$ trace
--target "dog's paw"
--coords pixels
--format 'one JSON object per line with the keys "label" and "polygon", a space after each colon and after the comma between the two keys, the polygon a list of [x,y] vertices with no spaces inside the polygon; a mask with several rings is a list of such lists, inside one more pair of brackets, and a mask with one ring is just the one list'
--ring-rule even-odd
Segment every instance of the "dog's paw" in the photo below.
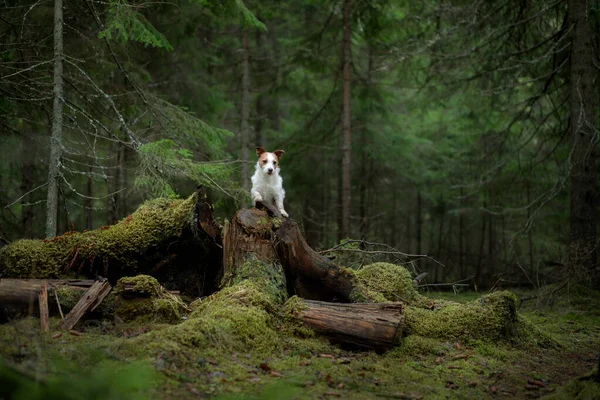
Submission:
{"label": "dog's paw", "polygon": [[263,199],[261,195],[257,195],[253,198],[254,204],[255,206],[257,202],[263,202]]}
{"label": "dog's paw", "polygon": [[287,219],[289,216],[285,210],[280,210],[282,216],[286,217]]}

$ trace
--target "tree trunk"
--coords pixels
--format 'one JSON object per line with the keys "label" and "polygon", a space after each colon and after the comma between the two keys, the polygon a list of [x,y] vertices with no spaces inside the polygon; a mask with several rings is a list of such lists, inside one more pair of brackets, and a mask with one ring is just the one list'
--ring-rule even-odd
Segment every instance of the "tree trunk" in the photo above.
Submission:
{"label": "tree trunk", "polygon": [[[443,244],[443,237],[445,217],[445,204],[442,199],[440,218],[440,221],[438,235],[438,240],[436,252],[436,260],[441,261],[442,252]],[[439,277],[439,271],[440,265],[436,262],[434,268],[435,268],[434,281],[436,281]]]}
{"label": "tree trunk", "polygon": [[595,139],[597,122],[596,118],[597,104],[595,54],[593,43],[594,37],[590,28],[588,0],[568,0],[568,20],[572,36],[570,67],[570,135],[572,148],[570,163],[571,202],[570,229],[569,262],[572,268],[590,271],[597,267],[596,236],[596,207],[598,202],[597,185],[597,153]]}
{"label": "tree trunk", "polygon": [[[21,178],[22,178],[20,190],[23,194],[27,193],[33,189],[33,177],[34,169],[31,160],[31,148],[26,142],[26,138],[22,138],[21,159]],[[33,238],[33,212],[32,208],[29,204],[28,196],[25,196],[21,201],[21,217],[23,237],[26,238]]]}
{"label": "tree trunk", "polygon": [[88,172],[86,190],[86,195],[87,197],[84,201],[85,213],[86,219],[86,223],[85,225],[87,230],[92,230],[93,228],[93,181],[92,176],[93,168],[89,166]]}
{"label": "tree trunk", "polygon": [[[528,228],[528,240],[529,262],[529,267],[530,273],[534,274],[534,266],[533,239],[532,226],[530,225],[531,211],[531,201],[530,190],[531,182],[528,178],[526,182],[527,188],[526,186],[527,204],[527,221],[526,225]],[[530,166],[530,175],[531,173],[531,164]]]}
{"label": "tree trunk", "polygon": [[465,275],[464,262],[465,262],[464,257],[463,249],[464,249],[463,241],[464,229],[464,217],[462,207],[463,209],[464,195],[464,189],[462,186],[460,189],[460,197],[459,206],[461,209],[459,213],[459,258],[458,256],[459,262],[459,279],[463,279]]}
{"label": "tree trunk", "polygon": [[46,238],[53,238],[56,234],[57,226],[58,204],[58,188],[60,172],[60,161],[62,150],[63,106],[63,56],[63,4],[62,0],[55,0],[54,15],[54,72],[53,105],[52,134],[50,145],[50,151],[48,181],[47,204],[46,233]]}
{"label": "tree trunk", "polygon": [[[267,149],[267,145],[264,141],[263,130],[267,117],[266,112],[267,93],[262,92],[258,94],[256,101],[256,109],[254,129],[254,142],[255,146],[260,146]],[[261,67],[269,71],[270,71],[272,67],[268,62],[272,58],[266,56],[266,52],[270,48],[264,44],[264,34],[260,29],[256,29],[256,50],[259,60],[261,60]],[[258,80],[255,84],[256,87],[265,87],[264,80],[259,83]]]}
{"label": "tree trunk", "polygon": [[112,284],[122,277],[148,274],[163,282],[166,287],[193,296],[205,296],[214,292],[216,279],[222,263],[221,236],[219,228],[212,219],[212,206],[207,199],[205,189],[200,187],[195,195],[185,200],[176,201],[165,199],[155,200],[141,206],[139,210],[113,226],[107,226],[85,233],[69,232],[52,240],[28,242],[18,241],[2,248],[0,255],[0,276],[11,278],[58,278],[75,273],[92,276],[98,275],[108,278]]}
{"label": "tree trunk", "polygon": [[[372,169],[372,161],[368,155],[369,154],[368,149],[369,142],[368,131],[368,112],[361,115],[362,125],[360,141],[361,156],[360,169],[360,174],[361,178],[360,183],[360,238],[362,240],[366,240],[369,232],[369,220],[368,216],[369,190],[370,176]],[[368,46],[368,67],[366,77],[366,84],[370,86],[372,85],[372,74],[374,59],[372,46]],[[392,227],[396,226],[392,223]],[[395,205],[395,199],[393,204]]]}
{"label": "tree trunk", "polygon": [[[493,277],[495,273],[496,263],[495,241],[495,237],[494,222],[492,213],[488,213],[488,255],[487,266],[488,268],[487,273],[488,277]],[[493,204],[493,191],[491,190],[488,192],[489,196],[489,200],[490,204]]]}
{"label": "tree trunk", "polygon": [[[271,219],[266,211],[253,208],[238,211],[224,230],[223,259],[223,271],[224,281],[228,281],[235,276],[239,266],[250,260],[256,260],[274,265],[278,269],[279,264],[284,269],[289,295],[297,295],[306,299],[342,302],[350,302],[352,292],[355,287],[354,278],[352,274],[334,264],[330,259],[315,252],[305,241],[296,222],[287,218],[283,222],[278,218]],[[259,202],[258,207],[268,206]]]}
{"label": "tree trunk", "polygon": [[[422,251],[422,198],[420,190],[417,187],[417,199],[416,222],[415,226],[416,230],[416,253],[414,254],[420,255]],[[420,267],[422,262],[417,261],[417,265]]]}
{"label": "tree trunk", "polygon": [[[482,268],[485,240],[486,223],[487,219],[485,214],[482,211],[481,223],[480,240],[479,245],[478,260],[476,268],[475,277],[475,281],[478,286],[482,284]],[[485,199],[483,203],[483,208],[486,209],[486,204]]]}
{"label": "tree trunk", "polygon": [[240,133],[241,151],[240,156],[242,164],[242,187],[246,190],[250,190],[249,161],[249,153],[248,149],[249,145],[249,121],[250,103],[249,92],[250,88],[249,65],[249,33],[247,29],[244,29],[242,36],[242,82],[241,105],[241,120]]}
{"label": "tree trunk", "polygon": [[344,0],[343,7],[344,30],[343,37],[342,53],[343,67],[343,116],[342,153],[342,202],[341,238],[348,238],[351,234],[350,228],[351,186],[351,15],[352,7],[351,0]]}

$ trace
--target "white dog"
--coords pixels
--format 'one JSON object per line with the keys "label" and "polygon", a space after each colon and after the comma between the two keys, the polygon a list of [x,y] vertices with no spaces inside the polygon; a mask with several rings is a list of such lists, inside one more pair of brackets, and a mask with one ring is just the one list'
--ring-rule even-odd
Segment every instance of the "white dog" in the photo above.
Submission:
{"label": "white dog", "polygon": [[283,206],[285,194],[282,184],[282,179],[279,173],[279,161],[285,151],[281,150],[277,150],[273,152],[268,152],[262,148],[257,147],[256,152],[258,159],[255,172],[251,179],[252,183],[251,196],[255,207],[257,202],[268,202],[276,207],[284,217],[289,217]]}

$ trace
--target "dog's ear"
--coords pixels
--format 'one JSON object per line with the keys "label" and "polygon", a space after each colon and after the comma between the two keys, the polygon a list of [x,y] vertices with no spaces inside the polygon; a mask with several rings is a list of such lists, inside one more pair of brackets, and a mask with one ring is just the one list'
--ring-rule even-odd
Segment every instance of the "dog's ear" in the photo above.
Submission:
{"label": "dog's ear", "polygon": [[282,155],[285,153],[284,150],[276,150],[273,153],[278,157],[276,158],[281,159]]}
{"label": "dog's ear", "polygon": [[267,151],[263,148],[261,147],[256,147],[256,153],[257,157],[259,157],[264,153]]}

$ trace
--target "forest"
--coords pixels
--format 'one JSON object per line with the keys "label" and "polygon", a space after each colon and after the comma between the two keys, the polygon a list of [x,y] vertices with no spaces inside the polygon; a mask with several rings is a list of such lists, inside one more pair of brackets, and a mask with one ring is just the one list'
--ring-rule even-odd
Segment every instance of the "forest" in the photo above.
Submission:
{"label": "forest", "polygon": [[[148,2],[141,0],[1,0],[0,11],[0,398],[274,398],[477,398],[512,397],[600,398],[600,276],[597,221],[600,208],[599,84],[600,2],[588,0],[525,1],[399,0],[179,0]],[[254,205],[250,193],[259,147],[279,154],[288,219],[266,204]],[[105,285],[68,330],[69,317],[101,281]],[[40,330],[46,301],[50,310],[49,333]],[[357,331],[367,325],[383,335],[378,339]],[[378,312],[389,326],[368,318]]]}

